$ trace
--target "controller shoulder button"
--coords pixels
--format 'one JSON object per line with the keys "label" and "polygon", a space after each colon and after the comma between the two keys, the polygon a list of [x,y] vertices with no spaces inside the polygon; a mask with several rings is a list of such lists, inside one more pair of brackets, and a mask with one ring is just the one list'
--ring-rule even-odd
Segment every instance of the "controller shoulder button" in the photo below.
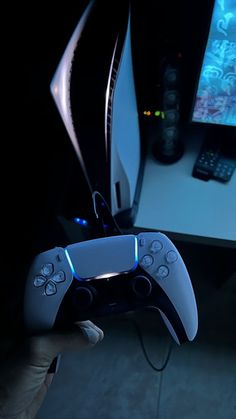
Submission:
{"label": "controller shoulder button", "polygon": [[170,251],[166,253],[168,254],[165,255],[166,261],[170,264],[176,262],[178,258],[178,254],[173,250]]}
{"label": "controller shoulder button", "polygon": [[53,273],[54,269],[54,267],[52,263],[48,263],[44,264],[41,268],[40,273],[45,276],[48,277]]}
{"label": "controller shoulder button", "polygon": [[60,270],[62,271],[59,271],[52,276],[51,279],[53,281],[57,283],[60,283],[65,281],[66,277],[64,271]]}
{"label": "controller shoulder button", "polygon": [[164,265],[160,265],[157,270],[156,272],[156,276],[158,279],[162,279],[167,277],[169,274],[169,269],[168,267]]}
{"label": "controller shoulder button", "polygon": [[57,290],[56,285],[51,281],[49,281],[46,286],[45,289],[46,296],[47,294],[48,296],[56,294]]}
{"label": "controller shoulder button", "polygon": [[46,283],[47,279],[43,276],[42,275],[39,275],[35,276],[33,283],[35,287],[40,287],[44,285]]}
{"label": "controller shoulder button", "polygon": [[153,254],[160,252],[163,247],[163,246],[162,242],[158,240],[154,240],[154,242],[153,240],[150,246],[150,249],[151,253],[155,253]]}
{"label": "controller shoulder button", "polygon": [[154,260],[152,256],[148,254],[147,254],[143,256],[140,263],[142,267],[146,268],[150,267],[153,264]]}

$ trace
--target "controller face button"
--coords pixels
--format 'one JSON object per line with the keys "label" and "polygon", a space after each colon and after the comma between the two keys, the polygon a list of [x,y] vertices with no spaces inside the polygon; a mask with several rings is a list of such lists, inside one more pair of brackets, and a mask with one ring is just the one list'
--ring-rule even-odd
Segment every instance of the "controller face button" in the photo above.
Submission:
{"label": "controller face button", "polygon": [[164,265],[160,265],[156,272],[156,275],[157,277],[163,279],[161,278],[166,278],[169,274],[169,269],[168,267]]}
{"label": "controller face button", "polygon": [[40,272],[43,275],[48,277],[49,276],[53,273],[54,268],[52,263],[46,263],[48,264],[44,264],[41,269]]}
{"label": "controller face button", "polygon": [[152,290],[152,285],[149,279],[144,276],[140,275],[134,278],[132,284],[132,288],[136,296],[139,297],[144,298],[149,296]]}
{"label": "controller face button", "polygon": [[37,276],[34,278],[34,282],[33,283],[35,287],[40,287],[44,285],[46,281],[46,278],[42,276]]}
{"label": "controller face button", "polygon": [[64,282],[66,278],[65,277],[65,273],[62,271],[58,271],[58,272],[54,274],[51,278],[51,280],[57,283],[59,283]]}
{"label": "controller face button", "polygon": [[153,264],[154,260],[152,256],[147,254],[146,256],[145,254],[141,260],[141,264],[144,268],[148,268],[149,267]]}
{"label": "controller face button", "polygon": [[177,261],[178,257],[177,253],[175,251],[171,250],[172,251],[167,252],[166,256],[164,257],[166,257],[166,261],[169,263],[173,263]]}
{"label": "controller face button", "polygon": [[94,299],[92,291],[88,288],[84,287],[78,287],[76,290],[76,297],[75,302],[76,300],[76,306],[81,310],[85,310],[89,308],[92,304]]}
{"label": "controller face button", "polygon": [[56,285],[51,281],[49,281],[45,288],[45,291],[46,295],[51,296],[49,295],[54,295],[57,291]]}
{"label": "controller face button", "polygon": [[158,240],[154,240],[151,244],[150,249],[151,253],[155,253],[154,254],[159,252],[162,248],[163,247],[162,243]]}

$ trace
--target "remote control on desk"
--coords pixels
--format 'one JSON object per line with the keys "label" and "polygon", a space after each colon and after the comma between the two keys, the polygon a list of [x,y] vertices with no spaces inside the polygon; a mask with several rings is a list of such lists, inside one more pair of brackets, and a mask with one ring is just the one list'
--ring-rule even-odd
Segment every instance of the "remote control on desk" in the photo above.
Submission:
{"label": "remote control on desk", "polygon": [[222,182],[226,183],[230,180],[234,171],[236,165],[236,161],[227,156],[222,153],[219,145],[213,145],[208,143],[204,144],[197,158],[193,168],[192,176],[206,181],[212,179]]}
{"label": "remote control on desk", "polygon": [[236,162],[229,158],[222,156],[221,155],[216,163],[212,178],[221,182],[228,182],[231,178],[235,168],[236,164]]}

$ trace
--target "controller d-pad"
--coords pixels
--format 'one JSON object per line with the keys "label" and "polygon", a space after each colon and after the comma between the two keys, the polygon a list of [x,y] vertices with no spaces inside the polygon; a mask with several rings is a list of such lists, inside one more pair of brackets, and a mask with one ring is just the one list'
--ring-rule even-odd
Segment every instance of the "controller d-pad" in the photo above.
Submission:
{"label": "controller d-pad", "polygon": [[164,265],[160,265],[157,270],[156,273],[157,278],[166,278],[169,274],[169,269],[168,267]]}
{"label": "controller d-pad", "polygon": [[46,286],[45,289],[45,291],[46,295],[51,296],[49,295],[54,295],[57,291],[56,285],[51,281],[49,281]]}
{"label": "controller d-pad", "polygon": [[39,275],[34,278],[34,282],[33,283],[35,287],[39,287],[43,286],[46,282],[48,280],[43,276]]}
{"label": "controller d-pad", "polygon": [[52,275],[53,271],[54,271],[54,267],[52,263],[47,263],[43,265],[40,271],[41,274],[47,277],[50,277],[48,276]]}
{"label": "controller d-pad", "polygon": [[65,281],[66,277],[65,279],[65,273],[62,271],[58,271],[58,272],[54,274],[51,278],[51,280],[57,283],[61,283],[61,282]]}
{"label": "controller d-pad", "polygon": [[152,242],[150,246],[150,249],[151,253],[155,253],[154,254],[159,252],[162,248],[163,246],[161,242],[162,241],[156,240],[152,241]]}
{"label": "controller d-pad", "polygon": [[154,260],[152,256],[147,254],[143,256],[141,260],[141,264],[144,268],[148,268],[149,267],[153,264]]}
{"label": "controller d-pad", "polygon": [[174,251],[172,250],[168,252],[167,253],[165,257],[167,262],[169,263],[173,263],[177,261],[178,257],[177,253]]}

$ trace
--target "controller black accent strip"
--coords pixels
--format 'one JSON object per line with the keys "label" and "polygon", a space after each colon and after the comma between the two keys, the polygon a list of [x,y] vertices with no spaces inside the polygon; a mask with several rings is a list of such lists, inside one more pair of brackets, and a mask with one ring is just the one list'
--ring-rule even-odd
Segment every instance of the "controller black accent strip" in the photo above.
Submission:
{"label": "controller black accent strip", "polygon": [[[161,310],[167,318],[171,325],[177,337],[180,344],[190,341],[189,340],[180,318],[174,306],[169,298],[157,282],[139,266],[135,272],[114,277],[109,280],[93,280],[89,282],[83,281],[81,282],[74,279],[70,287],[66,293],[58,312],[55,327],[66,327],[75,321],[91,319],[92,320],[98,317],[103,317],[112,314],[120,314],[126,312],[144,309],[152,311],[157,311]],[[147,277],[150,281],[152,285],[152,291],[150,296],[142,298],[135,297],[132,288],[132,281],[136,275],[142,275]],[[84,310],[80,310],[78,306],[76,292],[81,286],[86,287],[92,290],[94,297],[93,305]]]}

